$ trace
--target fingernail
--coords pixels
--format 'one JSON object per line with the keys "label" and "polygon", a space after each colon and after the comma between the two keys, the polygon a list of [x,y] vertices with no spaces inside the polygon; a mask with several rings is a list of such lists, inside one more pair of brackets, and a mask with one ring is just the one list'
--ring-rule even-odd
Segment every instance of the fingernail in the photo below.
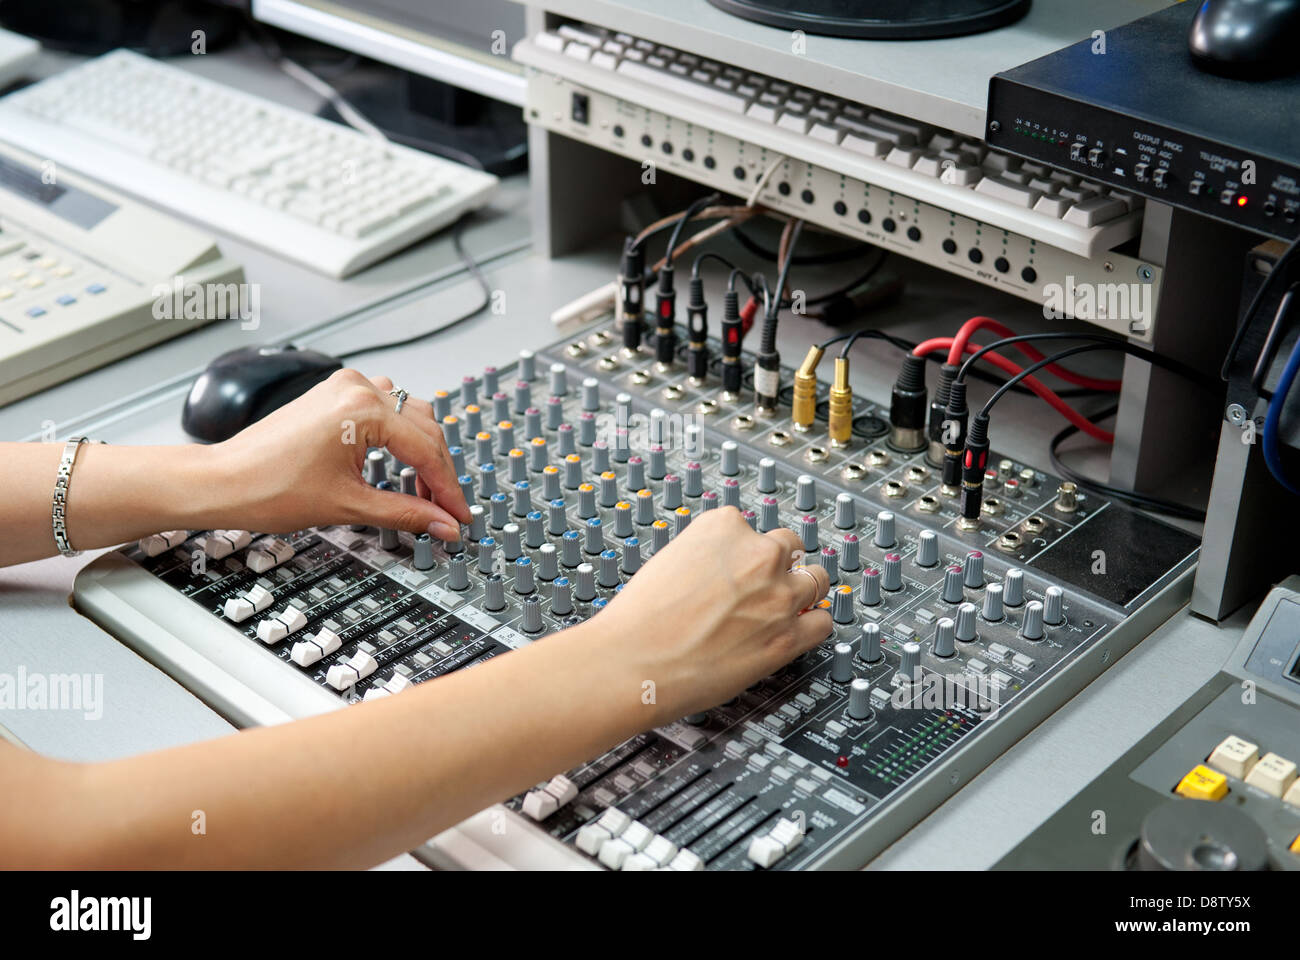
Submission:
{"label": "fingernail", "polygon": [[431,537],[441,540],[454,540],[459,539],[459,530],[441,521],[434,521],[429,524],[428,528],[428,532]]}

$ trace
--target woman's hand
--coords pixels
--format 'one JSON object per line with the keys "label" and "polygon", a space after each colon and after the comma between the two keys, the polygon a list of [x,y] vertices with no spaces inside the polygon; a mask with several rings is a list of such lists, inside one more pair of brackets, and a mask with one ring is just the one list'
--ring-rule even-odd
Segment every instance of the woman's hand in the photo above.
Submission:
{"label": "woman's hand", "polygon": [[[395,399],[387,394],[394,384],[386,377],[367,378],[355,370],[344,369],[210,451],[229,491],[230,506],[225,512],[225,525],[262,532],[285,532],[315,525],[362,523],[419,533],[427,532],[436,539],[459,539],[459,523],[469,523],[469,510],[458,484],[444,437],[429,403],[410,396],[398,415]],[[366,483],[363,474],[367,448],[386,448],[398,459],[418,471],[417,496],[375,489]]]}
{"label": "woman's hand", "polygon": [[720,704],[826,639],[833,628],[828,610],[811,608],[830,590],[827,572],[817,564],[791,570],[792,562],[804,552],[796,534],[784,528],[761,534],[752,531],[737,509],[726,506],[697,516],[686,530],[646,564],[592,623],[591,643],[602,645],[601,654],[620,658],[631,673],[629,695],[645,696],[652,691],[660,723]]}

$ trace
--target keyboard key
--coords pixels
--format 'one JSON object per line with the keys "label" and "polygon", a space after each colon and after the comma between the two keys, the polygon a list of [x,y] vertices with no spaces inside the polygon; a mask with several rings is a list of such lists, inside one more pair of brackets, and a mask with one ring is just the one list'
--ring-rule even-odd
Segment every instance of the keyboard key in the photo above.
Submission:
{"label": "keyboard key", "polygon": [[1129,210],[1124,202],[1104,195],[1096,195],[1076,203],[1063,217],[1063,221],[1085,227],[1091,227],[1126,214]]}
{"label": "keyboard key", "polygon": [[1043,194],[1026,186],[998,177],[985,177],[975,187],[975,191],[1024,208],[1031,208]]}

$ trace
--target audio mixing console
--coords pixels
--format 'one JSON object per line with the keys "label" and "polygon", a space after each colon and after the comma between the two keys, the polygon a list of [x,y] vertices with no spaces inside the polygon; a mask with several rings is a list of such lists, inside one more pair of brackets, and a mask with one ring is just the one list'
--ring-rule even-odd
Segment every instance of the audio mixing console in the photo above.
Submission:
{"label": "audio mixing console", "polygon": [[[458,545],[372,528],[323,528],[270,538],[239,531],[174,531],[95,561],[76,581],[76,606],[241,725],[276,722],[382,696],[495,657],[598,613],[632,575],[701,511],[735,505],[760,531],[782,524],[799,532],[811,561],[828,567],[834,632],[823,645],[719,707],[644,734],[489,811],[440,836],[416,853],[436,864],[701,869],[858,867],[889,844],[1184,603],[1198,544],[1193,537],[1115,502],[1081,491],[1028,464],[993,458],[979,524],[959,525],[957,502],[925,455],[890,448],[888,411],[858,397],[849,441],[837,446],[825,436],[826,383],[814,429],[799,431],[788,418],[790,387],[775,415],[755,410],[750,388],[741,397],[724,393],[715,373],[693,382],[681,361],[664,368],[647,349],[629,353],[605,323],[501,370],[491,369],[433,397],[475,518]],[[371,482],[412,483],[412,473],[373,450]]]}

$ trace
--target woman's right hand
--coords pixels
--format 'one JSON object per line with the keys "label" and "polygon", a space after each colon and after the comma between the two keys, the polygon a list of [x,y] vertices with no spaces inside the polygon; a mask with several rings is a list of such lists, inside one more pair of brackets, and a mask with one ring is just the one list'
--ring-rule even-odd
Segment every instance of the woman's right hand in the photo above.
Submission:
{"label": "woman's right hand", "polygon": [[698,515],[681,535],[648,561],[593,623],[603,655],[617,656],[636,679],[643,698],[652,691],[659,724],[720,704],[826,639],[833,629],[829,611],[813,607],[829,590],[829,576],[819,564],[791,569],[804,550],[795,532],[782,528],[758,535],[734,507],[724,507]]}

